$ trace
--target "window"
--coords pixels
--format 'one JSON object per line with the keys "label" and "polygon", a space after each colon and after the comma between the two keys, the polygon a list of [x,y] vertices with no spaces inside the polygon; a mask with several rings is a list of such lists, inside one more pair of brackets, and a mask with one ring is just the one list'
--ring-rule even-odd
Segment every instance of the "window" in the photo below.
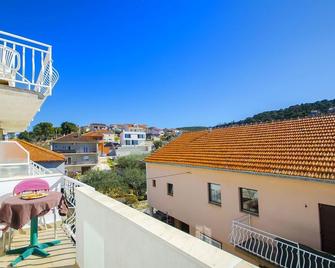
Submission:
{"label": "window", "polygon": [[212,183],[208,183],[208,189],[209,203],[211,203],[217,205],[221,205],[221,185]]}
{"label": "window", "polygon": [[201,232],[199,238],[205,242],[206,242],[218,248],[222,249],[222,244],[221,242],[214,239],[202,233]]}
{"label": "window", "polygon": [[138,134],[138,139],[144,139],[144,134]]}
{"label": "window", "polygon": [[169,183],[167,183],[167,194],[171,196],[173,196],[173,184]]}
{"label": "window", "polygon": [[125,138],[131,138],[131,134],[125,134]]}
{"label": "window", "polygon": [[132,145],[138,145],[138,140],[132,140]]}
{"label": "window", "polygon": [[152,180],[152,186],[155,187],[156,187],[156,180]]}
{"label": "window", "polygon": [[126,145],[131,145],[131,141],[129,140],[124,141],[126,142]]}
{"label": "window", "polygon": [[258,199],[258,191],[256,190],[244,188],[240,188],[240,204],[241,210],[245,212],[250,213],[257,215],[259,214]]}

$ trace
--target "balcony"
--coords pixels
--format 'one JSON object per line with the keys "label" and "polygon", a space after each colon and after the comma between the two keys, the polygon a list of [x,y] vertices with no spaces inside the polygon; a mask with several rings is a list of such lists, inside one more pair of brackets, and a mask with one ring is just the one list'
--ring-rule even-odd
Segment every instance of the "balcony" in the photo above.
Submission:
{"label": "balcony", "polygon": [[294,268],[299,267],[303,268],[307,267],[320,268],[331,268],[335,267],[335,256],[312,249],[304,245],[298,243],[264,231],[251,226],[250,215],[247,215],[233,221],[232,225],[231,242],[234,246],[248,252],[280,267],[289,268]]}
{"label": "balcony", "polygon": [[[18,182],[27,178],[28,171],[34,172],[34,176],[47,180],[53,191],[59,191],[63,193],[70,209],[67,217],[57,217],[59,227],[57,231],[58,239],[61,239],[61,244],[50,248],[51,255],[44,258],[33,256],[19,263],[18,267],[109,267],[177,267],[234,267],[238,268],[254,266],[222,250],[216,248],[198,239],[127,206],[96,191],[92,187],[59,173],[51,173],[27,159],[27,153],[15,142],[0,142],[0,164],[0,172],[10,164],[15,168],[17,164],[19,172],[0,180],[0,204],[2,199],[11,194],[14,187]],[[11,247],[18,247],[28,244],[29,225],[20,232],[15,231]],[[0,266],[5,267],[17,256],[13,255],[2,255],[0,259]],[[47,229],[40,232],[40,241],[52,239],[53,231]],[[53,216],[48,214],[45,216],[47,225],[53,223]]]}
{"label": "balcony", "polygon": [[17,132],[24,131],[27,127],[48,96],[50,96],[55,85],[59,77],[58,73],[53,66],[52,51],[52,46],[23,37],[2,31],[0,31],[0,124],[0,128],[5,132]]}

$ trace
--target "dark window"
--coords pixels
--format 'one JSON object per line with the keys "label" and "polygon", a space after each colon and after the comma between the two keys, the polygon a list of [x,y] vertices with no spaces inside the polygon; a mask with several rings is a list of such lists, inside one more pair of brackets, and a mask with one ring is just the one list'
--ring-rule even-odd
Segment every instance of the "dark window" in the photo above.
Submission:
{"label": "dark window", "polygon": [[206,242],[218,248],[222,249],[222,243],[219,241],[206,235],[202,233],[201,232],[199,238],[205,242]]}
{"label": "dark window", "polygon": [[156,187],[156,180],[152,180],[152,186],[155,187]]}
{"label": "dark window", "polygon": [[167,183],[167,194],[173,196],[173,184],[169,183]]}
{"label": "dark window", "polygon": [[138,138],[140,139],[144,139],[144,134],[138,134]]}
{"label": "dark window", "polygon": [[208,190],[209,202],[216,205],[221,205],[221,186],[220,184],[208,183]]}
{"label": "dark window", "polygon": [[132,140],[132,145],[138,145],[138,140]]}
{"label": "dark window", "polygon": [[125,138],[131,138],[131,134],[125,134]]}
{"label": "dark window", "polygon": [[131,141],[129,140],[124,141],[126,142],[126,145],[131,145]]}
{"label": "dark window", "polygon": [[190,233],[190,230],[189,225],[183,222],[181,222],[180,225],[180,230],[181,230],[187,233]]}
{"label": "dark window", "polygon": [[258,199],[258,191],[256,190],[244,188],[240,188],[240,206],[242,211],[253,214],[257,215],[259,214]]}

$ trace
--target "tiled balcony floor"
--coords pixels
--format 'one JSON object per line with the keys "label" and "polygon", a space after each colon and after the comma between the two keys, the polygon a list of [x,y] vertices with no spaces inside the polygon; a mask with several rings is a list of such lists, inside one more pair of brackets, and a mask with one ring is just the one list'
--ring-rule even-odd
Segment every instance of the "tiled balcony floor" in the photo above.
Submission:
{"label": "tiled balcony floor", "polygon": [[[50,256],[43,258],[36,256],[31,256],[27,259],[19,263],[16,267],[23,267],[28,268],[32,267],[43,268],[51,267],[68,268],[77,267],[75,264],[75,247],[70,239],[66,235],[62,229],[58,226],[57,233],[57,239],[61,239],[61,244],[48,248],[47,250],[50,254]],[[29,230],[14,233],[14,238],[12,244],[12,248],[22,247],[27,245],[29,242]],[[53,227],[50,227],[46,230],[39,230],[39,241],[42,242],[50,241],[54,240]],[[3,255],[3,253],[0,257],[0,268],[10,267],[9,265],[10,261],[14,260],[18,255]]]}

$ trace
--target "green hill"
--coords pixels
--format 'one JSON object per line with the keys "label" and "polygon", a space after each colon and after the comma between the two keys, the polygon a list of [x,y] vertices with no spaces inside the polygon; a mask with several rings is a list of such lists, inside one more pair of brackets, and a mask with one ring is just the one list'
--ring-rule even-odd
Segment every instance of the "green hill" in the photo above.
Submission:
{"label": "green hill", "polygon": [[283,109],[263,112],[239,121],[235,122],[234,121],[229,123],[217,124],[216,128],[220,127],[224,127],[232,125],[250,124],[255,123],[270,122],[272,121],[283,120],[301,118],[311,116],[330,114],[330,113],[335,114],[335,99],[331,100],[325,100],[319,101],[312,103],[307,103],[296,105],[291,106]]}

